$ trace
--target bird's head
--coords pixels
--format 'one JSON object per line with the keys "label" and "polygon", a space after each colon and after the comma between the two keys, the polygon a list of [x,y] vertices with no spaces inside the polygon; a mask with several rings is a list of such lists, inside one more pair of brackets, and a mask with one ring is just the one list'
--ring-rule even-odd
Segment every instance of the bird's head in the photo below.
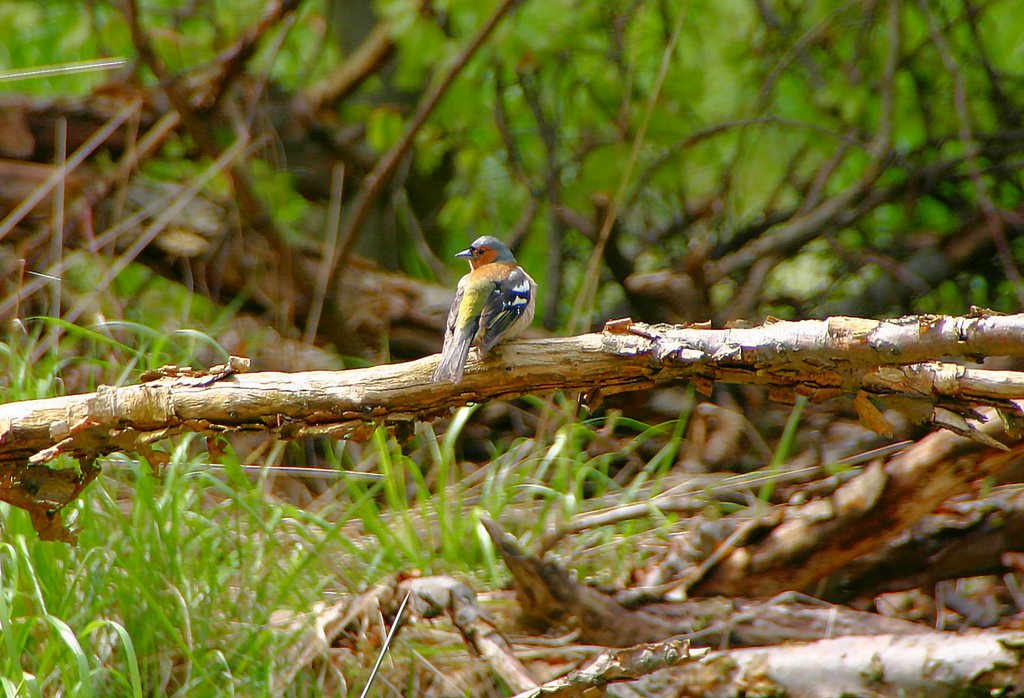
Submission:
{"label": "bird's head", "polygon": [[456,257],[467,259],[472,269],[476,269],[487,264],[495,262],[515,262],[515,257],[505,244],[493,236],[486,235],[478,238],[466,249],[456,254]]}

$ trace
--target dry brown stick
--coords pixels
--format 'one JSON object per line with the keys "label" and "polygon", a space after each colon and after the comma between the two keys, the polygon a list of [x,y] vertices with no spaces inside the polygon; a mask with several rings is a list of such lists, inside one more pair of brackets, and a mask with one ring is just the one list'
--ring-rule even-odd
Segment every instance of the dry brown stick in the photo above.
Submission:
{"label": "dry brown stick", "polygon": [[424,94],[398,142],[380,159],[364,180],[351,206],[351,213],[346,219],[340,238],[340,246],[331,264],[330,287],[335,287],[339,270],[345,267],[345,263],[359,236],[362,227],[374,203],[402,160],[412,147],[415,137],[469,61],[488,38],[501,20],[516,4],[519,0],[503,0],[458,56],[443,77]]}
{"label": "dry brown stick", "polygon": [[325,78],[304,92],[304,100],[310,113],[314,115],[343,99],[366,79],[380,68],[394,52],[394,45],[389,24],[381,20],[366,37],[357,49]]}
{"label": "dry brown stick", "polygon": [[687,622],[638,611],[627,609],[605,593],[578,582],[560,565],[525,553],[497,522],[482,518],[482,523],[500,556],[512,574],[514,586],[525,624],[539,630],[546,631],[553,625],[563,625],[579,629],[581,641],[608,647],[622,647],[668,638],[691,629]]}

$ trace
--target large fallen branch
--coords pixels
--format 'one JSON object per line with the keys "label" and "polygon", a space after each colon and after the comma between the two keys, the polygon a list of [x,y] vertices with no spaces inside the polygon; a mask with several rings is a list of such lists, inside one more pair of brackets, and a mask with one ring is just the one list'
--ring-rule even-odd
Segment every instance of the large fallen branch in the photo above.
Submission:
{"label": "large fallen branch", "polygon": [[[831,698],[835,696],[874,696],[880,698],[904,696],[1014,695],[1024,679],[1024,664],[1021,660],[1022,634],[1013,632],[981,632],[958,635],[937,632],[921,635],[889,635],[844,637],[810,643],[714,652],[698,664],[682,664],[655,682],[640,681],[631,686],[645,695],[680,695],[679,688],[686,687],[686,695],[699,695],[711,698],[735,698],[754,695],[783,695],[795,698]],[[658,690],[667,684],[676,690]]]}
{"label": "large fallen branch", "polygon": [[[846,603],[857,597],[870,597],[885,592],[913,589],[933,589],[942,581],[988,574],[1001,574],[1012,568],[1024,536],[1024,490],[1019,485],[1019,469],[1013,483],[997,487],[988,493],[978,492],[972,496],[948,500],[914,524],[913,535],[893,538],[869,553],[849,562],[833,572],[816,587],[819,597],[833,602]],[[978,618],[988,612],[988,608],[980,605]],[[986,489],[995,478],[983,480]],[[1004,469],[1000,479],[1010,474]],[[975,625],[986,627],[984,620]]]}
{"label": "large fallen branch", "polygon": [[482,523],[501,558],[510,571],[520,610],[520,622],[535,632],[548,632],[566,627],[577,632],[580,642],[602,646],[617,647],[655,642],[678,636],[706,646],[740,646],[774,644],[860,634],[914,634],[927,632],[927,628],[911,622],[824,603],[809,604],[806,597],[793,593],[782,594],[768,600],[745,598],[739,593],[734,598],[694,599],[678,602],[652,597],[649,603],[633,607],[622,604],[609,594],[578,581],[557,562],[528,554],[494,521],[483,519]]}
{"label": "large fallen branch", "polygon": [[97,457],[115,451],[137,451],[152,459],[152,443],[188,431],[212,436],[236,430],[264,430],[286,438],[319,435],[358,439],[380,424],[431,418],[468,403],[557,390],[583,391],[591,403],[604,394],[649,388],[659,383],[689,379],[707,393],[715,381],[764,385],[777,400],[802,395],[818,400],[853,393],[858,411],[869,426],[884,432],[887,424],[872,399],[884,397],[919,421],[945,426],[995,447],[1002,446],[972,424],[975,405],[994,405],[1010,418],[1021,413],[1015,400],[1024,398],[1024,373],[970,368],[934,361],[940,357],[1024,356],[1024,315],[978,315],[968,317],[918,316],[888,321],[840,317],[823,320],[769,323],[755,328],[723,329],[647,325],[626,321],[610,322],[603,333],[514,343],[482,361],[472,357],[463,383],[437,383],[430,380],[437,358],[339,372],[245,373],[242,361],[204,373],[172,367],[145,377],[140,385],[101,388],[93,393],[0,405],[0,498],[33,511],[38,529],[43,513],[55,523],[48,536],[63,533],[56,515],[95,475],[95,469],[56,472],[37,467],[64,453],[89,464]]}
{"label": "large fallen branch", "polygon": [[892,544],[947,499],[969,489],[974,482],[993,477],[1024,459],[1024,445],[1018,435],[1007,435],[1002,420],[994,419],[979,427],[992,438],[1009,445],[997,451],[947,431],[933,433],[886,462],[877,461],[829,496],[797,506],[784,506],[781,523],[759,533],[758,539],[741,544],[723,554],[720,562],[689,590],[696,595],[734,594],[771,595],[788,589],[813,590],[858,558]]}

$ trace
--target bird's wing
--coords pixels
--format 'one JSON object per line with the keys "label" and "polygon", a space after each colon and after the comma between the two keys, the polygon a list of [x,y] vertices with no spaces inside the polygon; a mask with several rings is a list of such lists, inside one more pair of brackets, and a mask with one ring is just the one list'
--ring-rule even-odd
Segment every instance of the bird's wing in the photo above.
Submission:
{"label": "bird's wing", "polygon": [[458,323],[459,313],[465,291],[465,284],[460,280],[448,314],[446,325],[446,338],[453,333]]}
{"label": "bird's wing", "polygon": [[457,383],[461,380],[469,350],[479,330],[481,313],[491,292],[492,284],[485,280],[475,280],[468,274],[460,280],[447,319],[445,336],[441,354],[441,360],[434,374],[434,380],[450,380]]}
{"label": "bird's wing", "polygon": [[532,320],[534,309],[534,294],[535,284],[532,279],[522,268],[517,266],[505,279],[497,283],[488,297],[481,314],[481,325],[484,329],[484,334],[480,343],[480,350],[485,353],[489,351],[503,339],[516,336]]}

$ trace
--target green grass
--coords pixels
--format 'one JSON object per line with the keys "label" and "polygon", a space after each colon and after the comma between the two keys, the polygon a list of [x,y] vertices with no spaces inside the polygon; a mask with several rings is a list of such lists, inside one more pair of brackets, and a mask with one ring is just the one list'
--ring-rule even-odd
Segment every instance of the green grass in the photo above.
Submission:
{"label": "green grass", "polygon": [[[541,435],[494,444],[488,463],[469,464],[460,456],[464,430],[478,415],[476,406],[455,411],[441,436],[431,424],[418,424],[413,437],[401,445],[382,427],[365,443],[332,443],[327,462],[340,473],[313,506],[300,507],[274,494],[270,470],[253,477],[227,442],[214,464],[202,438],[190,435],[156,445],[170,458],[159,478],[135,454],[113,454],[99,460],[103,473],[63,514],[80,535],[77,547],[39,541],[25,512],[0,503],[0,687],[6,695],[274,696],[296,650],[307,642],[309,626],[280,624],[280,614],[306,614],[319,603],[332,603],[409,573],[458,575],[479,590],[506,587],[508,576],[480,522],[483,517],[498,520],[530,551],[552,530],[582,510],[649,497],[675,460],[688,415],[655,427],[611,415],[605,419],[579,419],[569,401],[551,403],[530,399],[527,408],[547,414]],[[82,327],[51,318],[36,318],[0,343],[0,353],[8,365],[4,401],[50,396],[102,384],[134,382],[139,371],[170,363],[197,363],[195,352],[214,341],[195,332],[156,331],[132,322]],[[588,532],[557,544],[582,577],[619,579],[641,562],[642,552],[621,542],[672,522],[654,518]],[[425,644],[400,634],[392,651],[411,672],[464,655],[463,645]],[[350,695],[357,695],[374,659],[374,647],[359,642],[339,659]],[[617,482],[612,459],[631,455],[653,438],[659,454],[624,483]],[[325,673],[305,669],[283,695],[319,695],[329,688]],[[601,429],[628,433],[623,453],[587,453]],[[263,463],[280,463],[287,447],[281,442],[266,452]]]}
{"label": "green grass", "polygon": [[[758,472],[716,479],[691,479],[677,468],[694,400],[690,397],[676,419],[652,425],[611,412],[597,418],[580,413],[574,400],[527,398],[508,409],[523,410],[539,422],[531,437],[509,437],[494,431],[485,462],[468,462],[461,453],[465,439],[477,440],[488,416],[478,405],[455,410],[443,428],[421,422],[401,444],[383,427],[364,442],[326,442],[315,446],[337,476],[326,480],[328,489],[301,506],[275,488],[276,474],[266,467],[306,456],[298,445],[270,442],[256,463],[240,460],[230,439],[222,439],[214,461],[203,437],[192,435],[157,444],[170,460],[158,478],[135,454],[113,454],[99,460],[103,473],[64,514],[80,535],[77,547],[39,541],[25,512],[0,503],[0,687],[4,695],[255,696],[358,695],[369,675],[384,629],[364,626],[343,635],[341,646],[294,673],[295,658],[309,643],[318,607],[348,601],[403,574],[454,575],[480,591],[508,588],[508,574],[480,520],[497,520],[529,553],[547,545],[582,579],[609,586],[624,586],[669,533],[686,522],[651,505],[646,515],[551,538],[577,515],[653,498],[667,489],[707,499],[708,506],[736,512],[744,505],[719,501],[719,493],[745,492],[750,502],[769,497],[778,472],[793,451],[801,404],[794,409],[772,461]],[[9,366],[4,400],[29,399],[106,384],[135,382],[140,371],[166,364],[202,364],[197,355],[222,356],[211,336],[191,331],[149,329],[143,321],[83,327],[50,318],[35,318],[0,342],[0,354]],[[454,636],[440,639],[411,629],[399,634],[383,668],[388,680],[414,692],[420,675],[443,673],[465,661],[466,647]]]}

